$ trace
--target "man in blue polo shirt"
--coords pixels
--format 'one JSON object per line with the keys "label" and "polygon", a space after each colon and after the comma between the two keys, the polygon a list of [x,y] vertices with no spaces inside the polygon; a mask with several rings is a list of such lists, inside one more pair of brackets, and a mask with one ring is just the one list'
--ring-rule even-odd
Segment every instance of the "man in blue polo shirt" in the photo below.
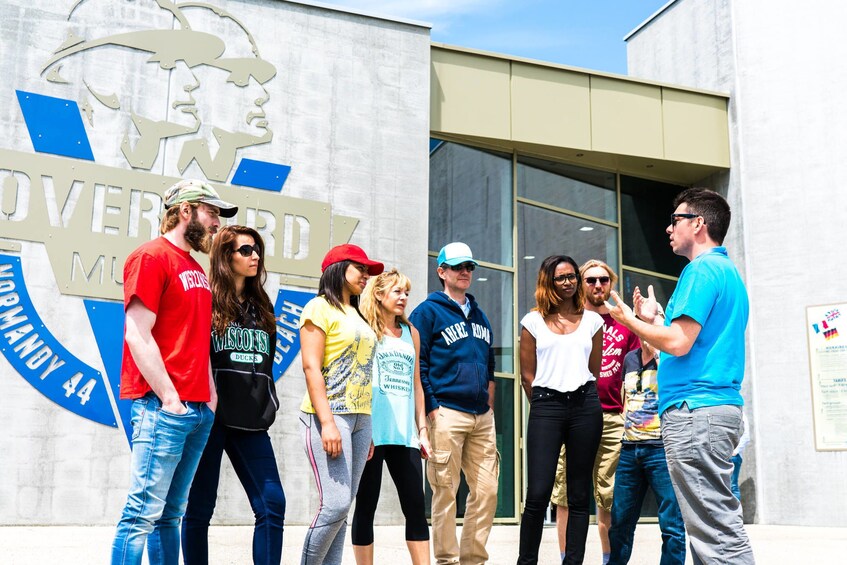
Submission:
{"label": "man in blue polo shirt", "polygon": [[636,289],[634,302],[637,315],[613,292],[609,307],[612,316],[662,352],[657,379],[662,434],[671,478],[690,539],[694,564],[713,563],[754,564],[754,557],[743,523],[740,504],[731,492],[732,454],[742,433],[742,399],[740,391],[745,365],[745,332],[749,310],[747,293],[740,276],[722,244],[730,223],[730,208],[724,198],[710,190],[692,187],[678,195],[667,231],[673,252],[691,260],[683,270],[663,317],[660,313],[650,286],[647,298]]}

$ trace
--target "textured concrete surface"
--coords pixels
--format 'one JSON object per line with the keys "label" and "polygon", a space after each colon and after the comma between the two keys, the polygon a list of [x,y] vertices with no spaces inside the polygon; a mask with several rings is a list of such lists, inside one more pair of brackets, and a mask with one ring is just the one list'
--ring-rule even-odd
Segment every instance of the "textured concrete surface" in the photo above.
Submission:
{"label": "textured concrete surface", "polygon": [[[107,562],[113,531],[112,527],[0,527],[0,545],[3,549],[2,563],[12,565],[31,565],[56,562],[73,565]],[[839,561],[847,551],[847,528],[819,528],[747,525],[759,565],[776,565],[788,563],[823,563]],[[217,565],[243,565],[251,562],[250,548],[252,528],[244,526],[212,527],[210,534],[210,563]],[[403,528],[398,526],[376,527],[375,563],[409,563],[409,558],[405,546]],[[494,526],[488,545],[491,565],[506,565],[516,562],[519,537],[519,526]],[[631,565],[654,565],[659,562],[661,550],[660,532],[656,524],[644,524],[637,527]],[[284,565],[299,564],[305,527],[286,527],[283,557]],[[555,527],[546,527],[538,562],[548,564],[558,563],[558,550]],[[600,564],[601,555],[596,526],[590,526],[585,563],[591,565]],[[343,565],[355,564],[348,537]]]}

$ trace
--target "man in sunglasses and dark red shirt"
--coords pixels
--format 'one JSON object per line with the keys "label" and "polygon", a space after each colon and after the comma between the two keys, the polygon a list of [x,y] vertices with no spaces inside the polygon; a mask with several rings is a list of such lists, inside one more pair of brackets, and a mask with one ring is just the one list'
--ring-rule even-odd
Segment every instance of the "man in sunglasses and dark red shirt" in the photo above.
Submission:
{"label": "man in sunglasses and dark red shirt", "polygon": [[[434,554],[438,565],[449,563],[481,564],[489,560],[485,547],[493,522],[497,501],[499,466],[493,411],[494,395],[494,366],[493,337],[489,321],[468,291],[477,265],[468,246],[460,241],[443,246],[437,260],[437,271],[444,291],[434,292],[410,315],[410,320],[420,333],[420,375],[429,421],[429,436],[433,451],[427,463],[427,475],[433,491],[431,510]],[[460,479],[460,471],[464,472],[470,491],[460,546],[456,538],[456,494]]]}
{"label": "man in sunglasses and dark red shirt", "polygon": [[[640,346],[639,338],[623,325],[613,319],[604,305],[619,277],[603,260],[591,259],[579,267],[585,293],[585,309],[599,313],[604,321],[603,355],[600,374],[596,375],[598,395],[603,409],[603,433],[595,460],[594,470],[595,500],[597,508],[597,522],[603,556],[605,564],[610,552],[609,533],[614,486],[614,478],[620,454],[624,426],[622,396],[623,361],[626,355]],[[557,507],[557,526],[561,553],[565,552],[565,535],[567,527],[567,496],[565,467],[566,453],[562,447],[551,500]]]}

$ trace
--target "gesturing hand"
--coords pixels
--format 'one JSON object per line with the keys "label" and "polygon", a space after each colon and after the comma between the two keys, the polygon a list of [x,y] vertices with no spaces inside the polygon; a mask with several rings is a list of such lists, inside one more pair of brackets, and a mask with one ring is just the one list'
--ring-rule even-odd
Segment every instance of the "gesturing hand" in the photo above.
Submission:
{"label": "gesturing hand", "polygon": [[635,314],[641,319],[648,323],[653,324],[658,314],[659,306],[656,300],[652,284],[647,286],[647,298],[642,295],[639,287],[635,287],[633,295],[633,301]]}
{"label": "gesturing hand", "polygon": [[617,321],[626,325],[628,321],[634,318],[634,314],[631,308],[625,304],[616,291],[612,290],[609,300],[605,301],[605,305],[609,310],[610,315]]}

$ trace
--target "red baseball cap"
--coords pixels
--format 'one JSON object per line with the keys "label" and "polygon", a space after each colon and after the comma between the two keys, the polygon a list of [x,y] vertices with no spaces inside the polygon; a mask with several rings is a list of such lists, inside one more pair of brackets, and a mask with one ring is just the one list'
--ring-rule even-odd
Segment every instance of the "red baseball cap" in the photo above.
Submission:
{"label": "red baseball cap", "polygon": [[384,271],[384,267],[383,263],[370,260],[361,248],[352,244],[343,244],[331,248],[325,256],[322,262],[321,268],[322,272],[330,265],[346,260],[350,260],[364,265],[368,267],[368,273],[373,276],[378,275]]}

